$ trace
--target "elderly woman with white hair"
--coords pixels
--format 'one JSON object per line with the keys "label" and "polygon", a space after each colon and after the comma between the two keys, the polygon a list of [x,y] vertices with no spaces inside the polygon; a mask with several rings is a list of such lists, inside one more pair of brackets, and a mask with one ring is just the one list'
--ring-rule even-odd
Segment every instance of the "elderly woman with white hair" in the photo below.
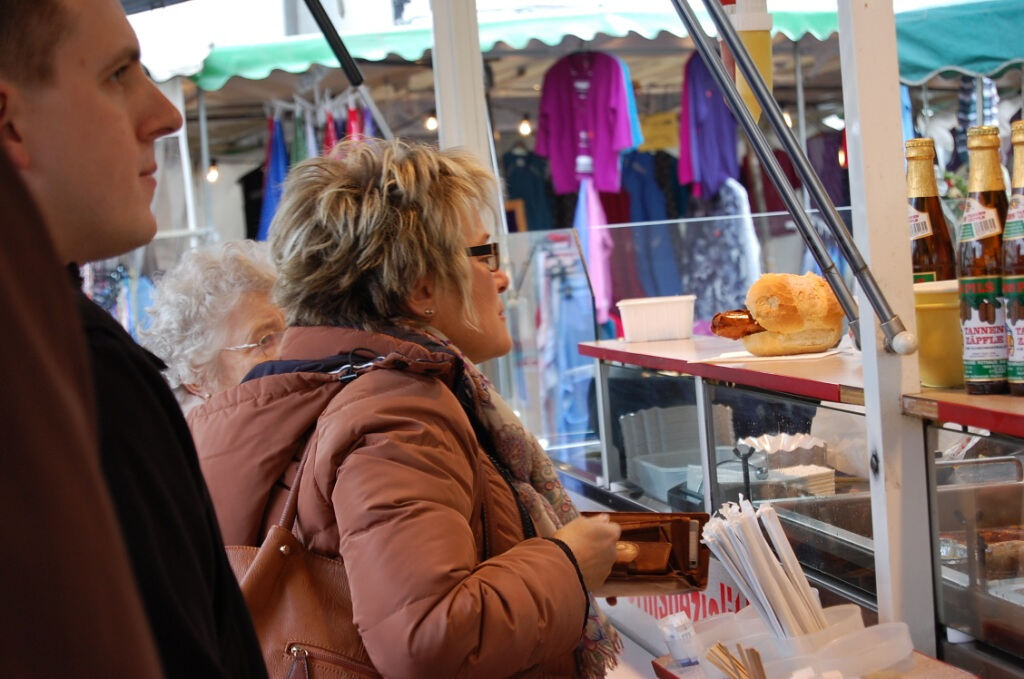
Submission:
{"label": "elderly woman with white hair", "polygon": [[186,412],[213,395],[238,384],[255,365],[278,357],[280,336],[285,324],[283,313],[270,297],[276,275],[266,244],[246,240],[202,247],[185,252],[178,263],[158,280],[148,327],[140,333],[142,344],[167,363],[165,375]]}
{"label": "elderly woman with white hair", "polygon": [[298,533],[308,550],[343,561],[351,592],[352,618],[362,646],[357,659],[367,672],[394,677],[602,677],[615,660],[620,641],[588,593],[611,571],[619,528],[606,517],[581,518],[544,451],[474,364],[506,354],[512,346],[500,295],[510,283],[482,216],[493,218],[497,183],[492,173],[466,152],[398,142],[340,143],[328,157],[307,160],[293,168],[271,228],[271,249],[279,274],[274,294],[289,318],[280,359],[260,365],[238,386],[213,397],[189,416],[201,464],[227,544],[259,544],[280,512],[283,490],[294,484],[297,457],[306,460],[297,491]]}

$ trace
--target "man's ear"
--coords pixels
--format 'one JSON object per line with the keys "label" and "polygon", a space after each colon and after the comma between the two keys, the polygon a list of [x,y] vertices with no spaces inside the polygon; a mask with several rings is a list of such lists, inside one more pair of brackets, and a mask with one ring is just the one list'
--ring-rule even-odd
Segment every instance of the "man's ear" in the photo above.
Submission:
{"label": "man's ear", "polygon": [[409,295],[406,298],[406,302],[409,312],[413,315],[420,318],[431,316],[436,308],[436,286],[432,278],[425,277],[417,281]]}
{"label": "man's ear", "polygon": [[19,111],[19,95],[17,89],[7,81],[0,77],[0,144],[17,169],[26,169],[29,164],[29,156],[15,120]]}

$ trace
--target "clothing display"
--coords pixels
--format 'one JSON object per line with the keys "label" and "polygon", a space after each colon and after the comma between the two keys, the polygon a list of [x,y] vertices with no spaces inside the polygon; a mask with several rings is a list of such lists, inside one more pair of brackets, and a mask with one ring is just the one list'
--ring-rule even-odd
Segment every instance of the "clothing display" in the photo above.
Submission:
{"label": "clothing display", "polygon": [[547,176],[547,161],[538,155],[524,148],[516,147],[501,156],[508,199],[522,199],[524,203],[528,230],[547,230],[553,228],[551,206],[548,199]]}
{"label": "clothing display", "polygon": [[[454,676],[470,668],[475,675],[507,675],[510,660],[548,676],[601,676],[594,671],[612,657],[619,640],[583,595],[575,566],[558,544],[542,538],[577,514],[546,456],[484,379],[451,346],[416,331],[395,328],[393,335],[336,327],[292,327],[284,334],[280,360],[259,365],[239,387],[215,395],[189,417],[227,542],[253,545],[274,521],[299,452],[296,445],[315,427],[310,469],[299,488],[298,523],[302,541],[311,551],[344,559],[353,597],[353,616],[373,664],[386,676],[421,675],[425,666],[439,676]],[[383,357],[344,389],[329,371],[354,357]],[[577,664],[577,645],[586,624],[582,666]]]}
{"label": "clothing display", "polygon": [[269,234],[269,229],[283,190],[283,186],[289,167],[288,154],[283,126],[279,117],[272,121],[266,172],[264,193],[260,216],[260,221],[257,240],[266,240]]}
{"label": "clothing display", "polygon": [[[679,247],[677,227],[666,223],[632,227],[633,242],[636,259],[636,269],[647,297],[679,294],[681,281],[678,263]],[[623,187],[629,195],[630,209],[629,218],[631,222],[665,222],[667,215],[665,196],[657,182],[654,155],[649,153],[632,152],[623,157]]]}
{"label": "clothing display", "polygon": [[581,248],[585,258],[592,288],[597,324],[603,324],[608,322],[612,308],[612,287],[611,256],[614,247],[610,230],[604,227],[607,223],[601,201],[590,177],[585,177],[581,182],[573,225],[579,236]]}
{"label": "clothing display", "polygon": [[682,248],[682,293],[696,295],[694,318],[700,320],[709,320],[717,313],[723,310],[744,308],[747,289],[761,276],[760,247],[750,214],[747,192],[737,180],[729,178],[723,182],[718,193],[708,205],[708,216],[721,218],[687,224]]}
{"label": "clothing display", "polygon": [[[78,292],[77,303],[86,339],[96,397],[101,466],[125,540],[142,601],[167,676],[242,677],[265,677],[262,655],[245,604],[223,549],[223,542],[188,429],[172,393],[159,372],[166,366],[157,358],[136,344],[109,314]],[[71,273],[77,280],[77,267],[71,267]]]}
{"label": "clothing display", "polygon": [[[685,91],[689,101],[688,128],[681,127],[680,138],[680,157],[684,155],[688,146],[693,166],[693,182],[698,184],[704,196],[714,196],[724,181],[729,178],[737,179],[739,175],[737,152],[737,123],[723,96],[703,60],[690,58],[685,81]],[[690,137],[684,142],[687,129]],[[680,183],[684,183],[681,176]]]}
{"label": "clothing display", "polygon": [[622,67],[616,58],[600,52],[577,52],[559,59],[545,74],[540,99],[535,152],[549,160],[554,188],[559,195],[578,191],[581,176],[592,176],[597,190],[615,192],[620,190],[619,152],[634,146],[632,127]]}

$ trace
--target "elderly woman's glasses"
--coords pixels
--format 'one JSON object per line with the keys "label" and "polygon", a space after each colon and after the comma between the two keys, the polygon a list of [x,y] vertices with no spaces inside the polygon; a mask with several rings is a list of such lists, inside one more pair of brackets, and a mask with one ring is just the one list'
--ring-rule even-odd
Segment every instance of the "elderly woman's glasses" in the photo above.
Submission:
{"label": "elderly woman's glasses", "polygon": [[238,345],[223,348],[222,351],[246,351],[258,348],[265,357],[272,358],[273,356],[272,350],[277,346],[284,331],[279,331],[261,336],[257,342]]}
{"label": "elderly woman's glasses", "polygon": [[470,257],[476,257],[482,259],[490,272],[497,272],[500,266],[499,245],[495,242],[492,242],[466,248],[466,254]]}

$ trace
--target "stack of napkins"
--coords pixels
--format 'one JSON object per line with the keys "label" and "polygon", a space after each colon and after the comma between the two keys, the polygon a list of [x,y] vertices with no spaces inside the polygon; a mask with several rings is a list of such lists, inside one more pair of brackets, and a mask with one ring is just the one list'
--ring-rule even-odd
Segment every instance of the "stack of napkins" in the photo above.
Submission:
{"label": "stack of napkins", "polygon": [[830,496],[835,495],[835,469],[816,465],[797,465],[773,470],[770,474],[778,474],[788,485],[802,489],[807,494],[817,496]]}

